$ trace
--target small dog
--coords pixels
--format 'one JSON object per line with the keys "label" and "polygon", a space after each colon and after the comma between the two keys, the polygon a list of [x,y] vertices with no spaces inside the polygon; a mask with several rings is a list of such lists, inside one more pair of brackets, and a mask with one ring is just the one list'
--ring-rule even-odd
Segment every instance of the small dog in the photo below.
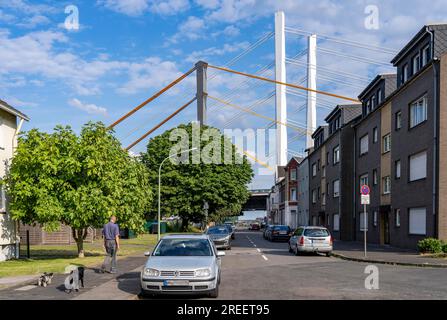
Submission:
{"label": "small dog", "polygon": [[47,287],[47,285],[51,284],[53,276],[53,273],[49,273],[45,272],[38,278],[38,282],[37,284],[38,286]]}
{"label": "small dog", "polygon": [[[85,268],[83,267],[75,267],[70,271],[70,275],[66,280],[65,287],[66,285],[66,293],[71,293],[74,289],[74,291],[78,292],[80,287],[84,288],[84,274]],[[78,280],[75,284],[74,282],[73,273],[76,272],[78,276]]]}

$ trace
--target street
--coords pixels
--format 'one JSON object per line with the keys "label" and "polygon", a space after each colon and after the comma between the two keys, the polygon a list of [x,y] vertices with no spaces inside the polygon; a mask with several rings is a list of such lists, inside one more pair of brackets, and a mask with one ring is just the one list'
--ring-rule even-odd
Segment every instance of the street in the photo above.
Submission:
{"label": "street", "polygon": [[296,256],[288,252],[287,243],[283,242],[276,242],[272,243],[263,239],[261,232],[253,231],[238,231],[232,249],[227,251],[222,263],[223,267],[219,298],[227,300],[236,299],[379,299],[447,299],[447,274],[445,269],[405,267],[399,266],[377,265],[379,272],[379,290],[371,290],[365,289],[365,280],[368,275],[363,272],[368,264],[348,261],[317,255]]}

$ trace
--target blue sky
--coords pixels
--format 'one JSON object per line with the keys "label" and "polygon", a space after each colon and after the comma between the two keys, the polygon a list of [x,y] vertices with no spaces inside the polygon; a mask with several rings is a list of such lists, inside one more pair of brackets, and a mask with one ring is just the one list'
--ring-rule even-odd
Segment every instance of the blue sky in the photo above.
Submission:
{"label": "blue sky", "polygon": [[[25,125],[24,130],[36,127],[49,132],[57,124],[71,125],[76,131],[89,120],[99,120],[109,124],[187,70],[199,59],[218,65],[224,65],[259,39],[273,31],[273,18],[275,10],[284,10],[288,27],[357,41],[382,48],[398,50],[426,23],[447,21],[447,9],[444,1],[431,1],[429,6],[423,1],[344,1],[316,0],[311,2],[298,0],[140,0],[52,1],[0,0],[0,97],[30,116],[31,121]],[[317,63],[327,70],[345,72],[352,77],[333,78],[335,74],[318,72],[317,88],[356,98],[364,85],[379,72],[389,72],[394,70],[388,63],[392,59],[392,54],[349,46],[319,39]],[[195,79],[191,77],[153,104],[141,110],[134,117],[116,127],[116,134],[126,146],[193,96]],[[246,107],[260,99],[268,97],[274,86],[251,81],[244,86],[241,77],[220,73],[208,82],[210,94],[228,98],[237,104]],[[220,128],[261,128],[268,126],[269,121],[239,114],[235,110],[210,101],[209,122]],[[274,60],[274,41],[270,38],[236,62],[231,68],[254,73]],[[304,97],[288,94],[287,98],[289,119],[296,122],[304,122],[305,110],[299,108],[305,103]],[[287,57],[293,57],[306,48],[306,38],[292,33],[286,33]],[[66,30],[64,23],[67,15],[64,11],[67,5],[75,5],[79,11],[80,30]],[[297,84],[305,75],[304,55],[297,64],[287,64],[287,80]],[[372,3],[379,9],[379,29],[365,29],[365,8]],[[343,101],[321,97],[318,108],[318,125],[322,122],[331,107]],[[195,105],[191,107],[162,129],[195,119]],[[270,117],[274,117],[274,99],[268,99],[254,110]],[[340,57],[328,54],[327,49],[381,62],[377,64]],[[271,183],[271,177],[256,177],[253,187],[268,187]],[[289,145],[291,151],[302,152],[304,139],[299,139]],[[266,68],[265,76],[273,78],[273,68]],[[143,142],[132,151],[144,151]],[[297,135],[289,129],[289,139]],[[228,123],[236,113],[237,117]]]}

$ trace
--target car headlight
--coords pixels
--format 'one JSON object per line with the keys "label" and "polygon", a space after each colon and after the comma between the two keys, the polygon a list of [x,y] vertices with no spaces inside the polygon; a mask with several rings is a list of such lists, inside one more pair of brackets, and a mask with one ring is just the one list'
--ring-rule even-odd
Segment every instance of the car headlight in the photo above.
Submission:
{"label": "car headlight", "polygon": [[208,268],[204,268],[206,269],[201,269],[195,270],[195,276],[198,277],[209,277],[211,274],[211,270]]}
{"label": "car headlight", "polygon": [[150,277],[158,277],[160,274],[159,270],[158,270],[151,268],[145,268],[144,271],[144,275]]}

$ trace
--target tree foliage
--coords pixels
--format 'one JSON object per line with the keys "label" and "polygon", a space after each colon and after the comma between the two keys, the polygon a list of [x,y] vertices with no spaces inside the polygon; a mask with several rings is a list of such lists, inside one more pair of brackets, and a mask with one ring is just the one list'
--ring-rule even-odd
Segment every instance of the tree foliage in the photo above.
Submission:
{"label": "tree foliage", "polygon": [[[203,132],[209,129],[217,131],[218,141],[222,147],[225,143],[230,146],[232,163],[226,164],[205,163],[195,164],[191,163],[194,151],[189,154],[190,164],[176,164],[169,161],[165,161],[162,168],[161,183],[161,213],[166,216],[177,215],[181,217],[183,222],[183,230],[189,221],[201,222],[204,217],[204,201],[208,202],[209,208],[208,212],[210,217],[218,215],[222,218],[223,213],[227,216],[239,214],[244,203],[248,200],[249,194],[247,187],[253,176],[253,171],[250,164],[245,157],[241,157],[236,151],[235,146],[215,128],[202,126],[201,131]],[[170,151],[178,142],[170,139],[173,130],[183,129],[189,134],[186,149],[193,147],[192,124],[183,124],[150,140],[147,146],[147,152],[142,155],[143,162],[150,171],[151,185],[158,186],[158,170],[161,162],[170,155]],[[203,153],[210,141],[203,137],[200,141],[200,149]],[[154,201],[150,211],[153,216],[157,213],[158,202]],[[217,151],[223,160],[225,147]],[[240,160],[240,164],[235,163],[236,158]],[[154,189],[156,193],[159,189]]]}
{"label": "tree foliage", "polygon": [[45,133],[33,129],[21,135],[15,155],[8,169],[6,181],[10,203],[10,210],[13,218],[27,224],[41,223],[46,230],[53,231],[58,229],[61,223],[72,227],[74,237],[78,245],[78,254],[83,257],[83,243],[89,227],[97,228],[102,226],[112,214],[116,215],[121,227],[127,227],[137,231],[144,231],[144,216],[150,204],[152,193],[150,189],[148,172],[144,165],[136,159],[131,157],[122,148],[119,142],[103,124],[90,122],[83,127],[79,137],[68,127],[57,126],[52,133]]}

